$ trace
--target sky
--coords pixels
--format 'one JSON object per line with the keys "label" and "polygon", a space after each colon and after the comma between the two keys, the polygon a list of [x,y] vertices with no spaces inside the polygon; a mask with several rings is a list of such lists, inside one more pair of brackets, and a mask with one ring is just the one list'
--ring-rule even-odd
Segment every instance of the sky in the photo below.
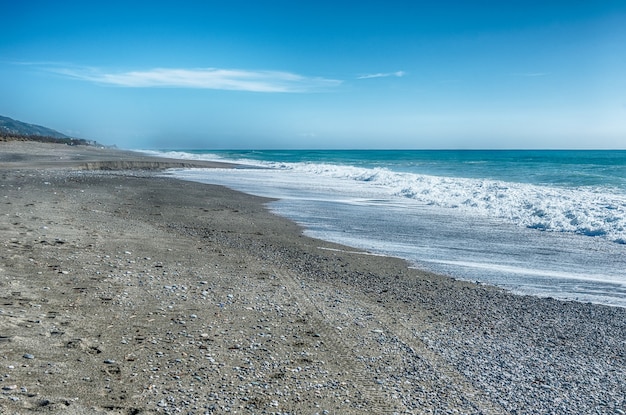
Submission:
{"label": "sky", "polygon": [[2,31],[0,38],[0,115],[55,129],[65,134],[123,148],[189,149],[360,148],[426,149],[507,148],[626,148],[626,0],[511,1],[325,1],[241,0],[217,1],[28,1],[0,0]]}

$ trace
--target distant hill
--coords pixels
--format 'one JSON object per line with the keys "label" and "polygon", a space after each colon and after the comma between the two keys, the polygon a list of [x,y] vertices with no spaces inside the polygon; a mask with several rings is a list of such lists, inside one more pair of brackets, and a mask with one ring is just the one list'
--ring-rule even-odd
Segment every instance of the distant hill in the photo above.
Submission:
{"label": "distant hill", "polygon": [[2,116],[0,116],[0,133],[12,135],[29,136],[36,136],[49,137],[61,139],[69,139],[70,137],[52,129],[37,125],[26,123]]}
{"label": "distant hill", "polygon": [[75,138],[71,138],[55,130],[41,126],[22,122],[4,116],[0,116],[0,142],[17,141],[31,141],[75,145],[103,146],[94,140],[90,140]]}

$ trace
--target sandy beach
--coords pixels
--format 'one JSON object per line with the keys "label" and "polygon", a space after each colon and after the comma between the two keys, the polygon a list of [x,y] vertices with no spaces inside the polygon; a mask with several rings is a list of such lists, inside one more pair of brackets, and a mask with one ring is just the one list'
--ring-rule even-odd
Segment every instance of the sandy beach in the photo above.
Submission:
{"label": "sandy beach", "polygon": [[158,177],[156,172],[171,167],[212,167],[216,164],[153,158],[119,150],[24,142],[0,143],[0,414],[48,413],[69,414],[382,414],[626,414],[626,309],[514,295],[493,287],[461,281],[412,269],[405,262],[302,236],[299,226],[270,212],[264,206],[267,200],[219,187]]}

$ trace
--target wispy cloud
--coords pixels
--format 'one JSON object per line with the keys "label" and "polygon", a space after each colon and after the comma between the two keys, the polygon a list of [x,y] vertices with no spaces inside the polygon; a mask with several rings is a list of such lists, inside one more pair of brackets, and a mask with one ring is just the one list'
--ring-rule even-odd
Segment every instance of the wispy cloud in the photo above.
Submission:
{"label": "wispy cloud", "polygon": [[184,69],[168,68],[156,68],[147,70],[118,72],[108,72],[93,68],[52,68],[51,71],[75,79],[106,85],[111,85],[120,87],[139,88],[165,87],[207,89],[261,92],[279,92],[286,93],[309,92],[324,90],[339,86],[343,82],[340,80],[328,79],[320,77],[309,77],[289,72],[275,71],[257,71],[233,69],[205,68]]}
{"label": "wispy cloud", "polygon": [[548,75],[548,73],[540,72],[530,72],[526,73],[516,73],[512,75],[523,77],[540,77]]}
{"label": "wispy cloud", "polygon": [[406,72],[402,71],[397,71],[395,72],[381,73],[367,74],[361,75],[356,78],[359,79],[370,79],[374,78],[393,77],[402,77],[406,75]]}

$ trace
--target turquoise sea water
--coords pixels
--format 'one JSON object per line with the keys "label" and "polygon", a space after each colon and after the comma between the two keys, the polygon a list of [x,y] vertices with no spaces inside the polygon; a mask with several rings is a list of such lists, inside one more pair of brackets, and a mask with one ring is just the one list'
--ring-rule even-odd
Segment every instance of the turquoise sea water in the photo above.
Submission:
{"label": "turquoise sea water", "polygon": [[302,224],[310,235],[383,254],[405,258],[416,266],[460,278],[498,285],[519,293],[626,306],[626,151],[438,151],[352,150],[340,151],[273,150],[269,151],[193,151],[167,152],[169,157],[233,161],[245,167],[229,170],[186,170],[171,173],[181,178],[225,185],[237,190],[280,199],[270,205],[271,209]]}
{"label": "turquoise sea water", "polygon": [[[210,152],[225,159],[246,161],[250,160],[269,163],[312,163],[342,165],[369,168],[386,168],[392,171],[458,177],[499,180],[544,185],[570,186],[574,187],[587,186],[616,187],[626,192],[626,150],[605,151],[561,150],[338,150],[268,150],[264,151],[224,151]],[[189,154],[205,155],[207,151],[194,151]]]}

